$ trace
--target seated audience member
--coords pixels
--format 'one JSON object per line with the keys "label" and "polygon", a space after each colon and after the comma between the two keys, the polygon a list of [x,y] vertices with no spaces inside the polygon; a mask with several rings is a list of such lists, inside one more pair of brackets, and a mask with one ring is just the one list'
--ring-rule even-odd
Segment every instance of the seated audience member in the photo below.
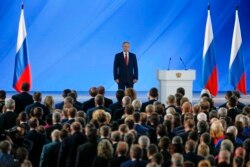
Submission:
{"label": "seated audience member", "polygon": [[40,167],[56,167],[57,165],[57,158],[59,151],[61,143],[60,140],[60,131],[56,129],[51,134],[52,142],[43,146],[43,147],[40,160]]}
{"label": "seated audience member", "polygon": [[15,111],[15,101],[12,99],[8,99],[5,103],[5,111],[0,116],[0,134],[4,133],[5,131],[6,130],[11,128],[15,126],[16,124],[17,114],[13,111]]}
{"label": "seated audience member", "polygon": [[6,93],[4,90],[0,90],[0,114],[1,114],[5,105]]}
{"label": "seated audience member", "polygon": [[136,100],[133,100],[132,105],[134,108],[135,112],[140,112],[141,106],[142,106],[142,102],[138,99],[134,99]]}
{"label": "seated audience member", "polygon": [[95,106],[95,97],[98,93],[98,91],[96,87],[91,87],[89,90],[89,94],[91,98],[88,100],[84,102],[83,103],[82,108],[84,112],[87,112],[88,109],[96,107]]}
{"label": "seated audience member", "polygon": [[105,90],[104,86],[100,86],[97,88],[98,94],[99,94],[103,96],[104,98],[104,107],[109,108],[110,105],[113,104],[113,101],[110,99],[106,97],[105,96]]}
{"label": "seated audience member", "polygon": [[[64,105],[64,100],[62,102],[55,104],[55,109],[59,109],[62,110]],[[65,89],[62,94],[63,99],[64,99],[66,98],[71,91],[70,89]]]}
{"label": "seated audience member", "polygon": [[96,107],[92,108],[87,111],[87,117],[88,123],[92,118],[92,116],[95,111],[99,109],[101,109],[105,111],[106,112],[112,113],[111,112],[111,110],[105,107],[104,106],[104,99],[103,95],[99,95],[99,94],[95,96],[95,103]]}
{"label": "seated audience member", "polygon": [[34,108],[39,107],[43,109],[43,114],[42,119],[45,120],[46,116],[51,113],[50,112],[49,108],[48,108],[40,102],[42,102],[42,93],[40,92],[34,92],[33,97],[34,103],[29,105],[25,107],[25,112],[28,113],[29,116],[31,113],[34,109]]}
{"label": "seated audience member", "polygon": [[125,94],[124,90],[119,89],[119,90],[116,91],[116,96],[117,102],[114,103],[109,106],[109,108],[112,112],[111,115],[113,119],[114,116],[114,112],[117,110],[122,108],[123,107],[122,102],[122,100],[125,95]]}
{"label": "seated audience member", "polygon": [[125,112],[126,111],[124,111],[126,106],[131,105],[131,98],[128,96],[124,96],[122,100],[122,108],[118,109],[114,112],[114,119],[112,120],[116,120],[121,119],[121,118]]}
{"label": "seated audience member", "polygon": [[145,112],[145,110],[147,106],[147,105],[151,104],[151,105],[156,101],[158,100],[158,95],[159,97],[158,90],[158,89],[153,87],[153,88],[150,89],[148,95],[148,101],[143,103],[142,102],[141,112]]}
{"label": "seated audience member", "polygon": [[25,107],[31,104],[33,104],[33,99],[32,95],[29,94],[30,88],[30,84],[28,83],[23,83],[21,87],[21,93],[17,94],[12,96],[12,98],[15,102],[15,113],[18,114],[26,109],[25,108]]}
{"label": "seated audience member", "polygon": [[178,153],[174,153],[172,156],[171,160],[172,162],[172,167],[182,167],[183,163],[184,163],[184,159],[182,154]]}
{"label": "seated audience member", "polygon": [[46,129],[46,133],[47,139],[51,140],[51,134],[54,130],[58,129],[56,130],[60,130],[62,129],[61,120],[61,116],[59,112],[54,112],[52,115],[52,119],[53,125]]}
{"label": "seated audience member", "polygon": [[127,143],[125,142],[121,142],[123,141],[119,142],[118,142],[117,146],[116,151],[117,156],[112,158],[109,162],[109,165],[107,166],[112,167],[121,166],[122,163],[128,160],[127,156],[128,150],[129,148]]}

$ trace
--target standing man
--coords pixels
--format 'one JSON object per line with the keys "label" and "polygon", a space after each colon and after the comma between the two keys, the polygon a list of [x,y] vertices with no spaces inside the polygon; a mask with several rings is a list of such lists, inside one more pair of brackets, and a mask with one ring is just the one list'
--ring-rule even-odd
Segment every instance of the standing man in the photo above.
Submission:
{"label": "standing man", "polygon": [[133,84],[137,82],[138,78],[138,69],[136,55],[130,52],[129,53],[130,47],[130,43],[128,42],[123,42],[122,46],[123,50],[122,52],[116,54],[115,56],[113,72],[115,81],[118,85],[118,89],[122,89],[125,90],[125,88],[133,88]]}

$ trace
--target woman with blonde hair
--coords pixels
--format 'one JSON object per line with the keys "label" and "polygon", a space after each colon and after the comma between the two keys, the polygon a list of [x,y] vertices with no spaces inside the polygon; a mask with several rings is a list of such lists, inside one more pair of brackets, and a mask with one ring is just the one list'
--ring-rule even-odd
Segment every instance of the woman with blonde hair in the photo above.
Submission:
{"label": "woman with blonde hair", "polygon": [[54,100],[52,96],[46,96],[44,100],[44,104],[50,111],[52,113],[54,109],[53,107],[54,105]]}
{"label": "woman with blonde hair", "polygon": [[137,99],[137,95],[135,90],[132,88],[127,88],[125,91],[125,96],[129,96],[131,99],[131,101],[135,101],[133,100]]}
{"label": "woman with blonde hair", "polygon": [[218,142],[219,141],[223,139],[224,139],[224,129],[221,122],[218,120],[217,120],[213,122],[210,128],[210,136],[212,140],[214,145],[216,145]]}
{"label": "woman with blonde hair", "polygon": [[205,159],[209,156],[210,152],[210,149],[208,145],[204,143],[200,143],[202,144],[199,144],[197,152],[197,154]]}
{"label": "woman with blonde hair", "polygon": [[211,167],[211,165],[209,161],[207,160],[203,160],[199,162],[198,167]]}
{"label": "woman with blonde hair", "polygon": [[92,167],[108,167],[109,162],[113,157],[113,149],[112,145],[110,141],[106,139],[102,139],[98,144],[97,149],[97,155],[92,164]]}

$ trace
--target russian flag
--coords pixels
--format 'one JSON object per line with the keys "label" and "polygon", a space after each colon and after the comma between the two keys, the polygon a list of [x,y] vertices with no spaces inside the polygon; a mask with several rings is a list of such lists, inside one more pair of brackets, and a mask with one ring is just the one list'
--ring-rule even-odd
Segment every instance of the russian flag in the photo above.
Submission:
{"label": "russian flag", "polygon": [[28,55],[27,36],[25,23],[24,16],[24,10],[22,5],[22,7],[21,14],[19,22],[18,36],[17,41],[16,51],[15,64],[14,76],[13,83],[13,87],[16,91],[21,92],[21,87],[23,83],[29,83],[31,88],[31,72]]}
{"label": "russian flag", "polygon": [[208,7],[208,11],[206,24],[205,37],[204,42],[203,57],[202,82],[204,88],[209,90],[212,95],[215,96],[217,95],[218,91],[218,75],[216,62],[215,57],[214,41],[213,34],[212,24],[211,19],[209,5]]}
{"label": "russian flag", "polygon": [[229,81],[232,86],[234,86],[235,89],[237,89],[244,94],[246,94],[246,73],[244,65],[244,59],[242,49],[242,41],[241,32],[238,14],[238,9],[236,9],[235,20],[233,36],[232,41],[231,54],[230,58],[229,71]]}

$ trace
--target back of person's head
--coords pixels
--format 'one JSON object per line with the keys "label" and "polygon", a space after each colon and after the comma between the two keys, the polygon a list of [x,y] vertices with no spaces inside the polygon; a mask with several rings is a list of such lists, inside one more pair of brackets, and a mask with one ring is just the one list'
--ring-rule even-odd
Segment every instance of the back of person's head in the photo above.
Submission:
{"label": "back of person's head", "polygon": [[121,138],[120,137],[120,133],[117,129],[116,131],[112,131],[111,136],[112,143],[113,142],[119,142]]}
{"label": "back of person's head", "polygon": [[105,93],[105,87],[104,86],[100,86],[97,88],[98,94],[104,95]]}
{"label": "back of person's head", "polygon": [[61,121],[61,114],[58,112],[53,112],[52,117],[53,124],[54,123],[60,123]]}
{"label": "back of person's head", "polygon": [[141,147],[142,148],[147,149],[148,148],[150,144],[150,140],[148,136],[143,135],[139,137],[138,142],[138,143]]}
{"label": "back of person's head", "polygon": [[129,146],[133,144],[135,141],[135,135],[131,132],[127,133],[124,135],[124,140],[127,144],[128,143]]}
{"label": "back of person's head", "polygon": [[218,113],[219,117],[224,118],[228,117],[227,116],[227,108],[221,107],[223,108],[219,108],[218,111]]}
{"label": "back of person's head", "polygon": [[130,104],[126,106],[125,106],[124,110],[125,114],[130,115],[132,115],[134,111],[134,107]]}
{"label": "back of person's head", "polygon": [[85,128],[85,132],[88,139],[88,140],[93,141],[95,141],[97,138],[97,131],[96,127],[92,124],[87,124]]}
{"label": "back of person's head", "polygon": [[5,106],[7,110],[14,110],[15,108],[15,100],[11,99],[7,99],[5,102]]}
{"label": "back of person's head", "polygon": [[149,96],[153,98],[157,98],[159,94],[158,93],[158,89],[154,87],[150,89],[149,92]]}
{"label": "back of person's head", "polygon": [[179,93],[183,96],[185,96],[185,89],[181,87],[179,87],[178,89],[177,87],[176,93]]}
{"label": "back of person's head", "polygon": [[95,104],[101,106],[105,105],[104,104],[104,96],[100,94],[99,94],[95,96]]}
{"label": "back of person's head", "polygon": [[125,94],[124,90],[120,89],[119,88],[116,92],[116,98],[118,102],[122,102],[122,100],[125,95]]}
{"label": "back of person's head", "polygon": [[130,155],[131,159],[137,159],[137,160],[141,158],[142,154],[142,151],[140,147],[138,146],[140,145],[135,145],[135,144],[131,146],[130,151]]}
{"label": "back of person's head", "polygon": [[158,144],[159,149],[166,150],[168,149],[171,142],[169,138],[166,136],[162,137],[161,137]]}
{"label": "back of person's head", "polygon": [[101,158],[107,159],[108,160],[112,158],[113,156],[113,148],[109,140],[105,139],[101,140],[98,144],[97,149],[97,156]]}
{"label": "back of person's head", "polygon": [[200,106],[202,111],[208,112],[210,108],[210,103],[206,100],[204,100],[200,102]]}
{"label": "back of person's head", "polygon": [[131,104],[131,98],[128,96],[124,96],[122,100],[123,107],[127,106],[127,105]]}
{"label": "back of person's head", "polygon": [[224,139],[221,144],[220,150],[226,150],[230,152],[231,153],[235,152],[234,151],[234,146],[232,142],[233,141],[231,141],[228,139]]}
{"label": "back of person's head", "polygon": [[77,109],[73,107],[71,108],[69,108],[68,113],[69,111],[69,115],[71,118],[75,118],[77,111]]}
{"label": "back of person's head", "polygon": [[203,112],[202,112],[198,114],[197,117],[198,122],[201,121],[207,121],[207,115]]}
{"label": "back of person's head", "polygon": [[31,114],[33,114],[31,115],[39,119],[43,116],[43,109],[40,107],[35,107],[32,112]]}
{"label": "back of person's head", "polygon": [[120,127],[118,129],[121,134],[122,136],[122,134],[126,134],[129,130],[128,126],[126,124],[122,124],[118,126]]}
{"label": "back of person's head", "polygon": [[82,125],[78,122],[73,122],[70,127],[71,127],[71,129],[73,133],[76,132],[82,132]]}
{"label": "back of person's head", "polygon": [[228,103],[229,107],[233,107],[232,108],[237,106],[238,100],[239,99],[235,96],[231,96],[228,101]]}
{"label": "back of person's head", "polygon": [[64,89],[62,95],[63,98],[67,97],[68,95],[71,91],[70,89]]}
{"label": "back of person's head", "polygon": [[96,87],[91,87],[89,90],[89,94],[91,97],[95,97],[98,93],[98,91]]}
{"label": "back of person's head", "polygon": [[202,120],[204,121],[200,121],[197,123],[197,127],[198,133],[203,134],[201,133],[208,132],[209,128],[209,125],[206,121]]}
{"label": "back of person's head", "polygon": [[243,148],[247,151],[245,152],[250,152],[250,138],[246,138],[248,139],[244,140],[243,144]]}
{"label": "back of person's head", "polygon": [[199,162],[198,167],[211,167],[211,165],[209,161],[207,160],[203,160]]}
{"label": "back of person's head", "polygon": [[111,132],[111,128],[109,126],[105,125],[100,128],[100,133],[101,137],[108,138],[110,137]]}
{"label": "back of person's head", "polygon": [[197,152],[198,155],[203,157],[206,158],[210,153],[210,149],[208,145],[204,143],[200,143],[202,144],[199,144]]}
{"label": "back of person's head", "polygon": [[179,153],[174,153],[172,156],[171,160],[173,165],[173,167],[182,167],[184,160],[183,155]]}
{"label": "back of person's head", "polygon": [[176,100],[175,96],[173,95],[169,95],[167,99],[167,104],[170,105],[171,103],[171,105],[175,104]]}
{"label": "back of person's head", "polygon": [[27,122],[28,118],[28,114],[27,113],[23,111],[24,112],[20,112],[17,119],[19,120],[17,121],[23,122]]}
{"label": "back of person's head", "polygon": [[234,157],[233,162],[233,167],[243,167],[244,165],[244,158],[242,157]]}
{"label": "back of person's head", "polygon": [[235,150],[234,155],[236,157],[241,157],[245,158],[246,152],[245,148],[241,147],[237,147]]}
{"label": "back of person's head", "polygon": [[15,157],[18,161],[22,163],[23,161],[24,163],[24,160],[28,159],[29,151],[24,147],[18,147],[15,153]]}
{"label": "back of person's head", "polygon": [[30,88],[30,84],[26,82],[24,82],[21,87],[21,91],[25,92],[29,92]]}
{"label": "back of person's head", "polygon": [[190,103],[190,102],[187,101],[183,103],[182,106],[182,113],[190,113],[192,111],[192,107]]}
{"label": "back of person's head", "polygon": [[139,99],[135,99],[134,101],[133,99],[132,105],[136,111],[139,111],[141,109],[142,103]]}
{"label": "back of person's head", "polygon": [[148,115],[151,115],[154,111],[154,106],[151,104],[150,104],[146,106],[145,111]]}
{"label": "back of person's head", "polygon": [[74,101],[74,103],[77,99],[77,94],[75,92],[71,92],[67,94],[69,95],[68,96],[72,98]]}
{"label": "back of person's head", "polygon": [[218,119],[219,118],[218,111],[214,110],[211,110],[209,113],[209,120],[214,119],[212,118],[217,118]]}
{"label": "back of person's head", "polygon": [[190,152],[195,152],[196,148],[196,142],[192,140],[188,140],[185,145],[185,149],[187,153]]}
{"label": "back of person's head", "polygon": [[234,135],[235,139],[237,137],[238,133],[238,131],[236,127],[234,126],[229,126],[227,129],[226,133],[230,133]]}
{"label": "back of person's head", "polygon": [[163,162],[163,155],[161,153],[157,152],[158,153],[153,154],[152,159],[152,161],[156,163],[156,164],[160,166]]}
{"label": "back of person's head", "polygon": [[5,141],[1,141],[0,144],[0,151],[3,153],[10,154],[11,149],[12,147],[11,148],[11,143],[7,140],[3,140]]}
{"label": "back of person's head", "polygon": [[59,141],[60,139],[60,131],[56,129],[53,131],[52,131],[51,135],[52,141]]}
{"label": "back of person's head", "polygon": [[232,93],[232,95],[237,97],[238,99],[241,98],[240,93],[238,90],[234,90]]}
{"label": "back of person's head", "polygon": [[172,140],[172,144],[183,144],[183,141],[181,137],[179,136],[174,136]]}
{"label": "back of person's head", "polygon": [[230,152],[226,150],[220,150],[219,154],[218,155],[218,162],[219,164],[223,162],[229,164],[230,164]]}
{"label": "back of person's head", "polygon": [[125,91],[125,96],[129,96],[131,99],[131,101],[135,100],[137,97],[136,91],[132,88],[127,88]]}
{"label": "back of person's head", "polygon": [[30,118],[28,123],[29,125],[29,127],[34,129],[38,127],[39,126],[39,122],[37,118],[33,117],[31,118]]}
{"label": "back of person's head", "polygon": [[41,92],[34,92],[33,97],[34,101],[41,102],[42,100],[42,96]]}
{"label": "back of person's head", "polygon": [[148,148],[147,149],[147,154],[148,158],[149,158],[154,155],[154,154],[158,152],[158,149],[156,145],[154,144],[150,144]]}
{"label": "back of person's head", "polygon": [[129,148],[127,143],[122,141],[118,142],[116,150],[117,154],[117,155],[121,155],[126,156],[128,152],[128,150]]}
{"label": "back of person's head", "polygon": [[0,90],[0,99],[5,100],[6,98],[6,91],[2,90]]}
{"label": "back of person's head", "polygon": [[155,104],[153,105],[154,107],[154,112],[155,112],[160,115],[163,115],[164,113],[164,108],[162,104],[160,102],[159,104]]}
{"label": "back of person's head", "polygon": [[139,123],[140,122],[140,118],[141,116],[139,112],[134,112],[133,114],[133,118],[135,122],[135,123]]}
{"label": "back of person's head", "polygon": [[233,95],[232,91],[226,91],[225,96],[226,100],[230,100],[228,99]]}
{"label": "back of person's head", "polygon": [[193,162],[189,161],[185,161],[185,163],[184,161],[182,167],[195,167],[195,164]]}

